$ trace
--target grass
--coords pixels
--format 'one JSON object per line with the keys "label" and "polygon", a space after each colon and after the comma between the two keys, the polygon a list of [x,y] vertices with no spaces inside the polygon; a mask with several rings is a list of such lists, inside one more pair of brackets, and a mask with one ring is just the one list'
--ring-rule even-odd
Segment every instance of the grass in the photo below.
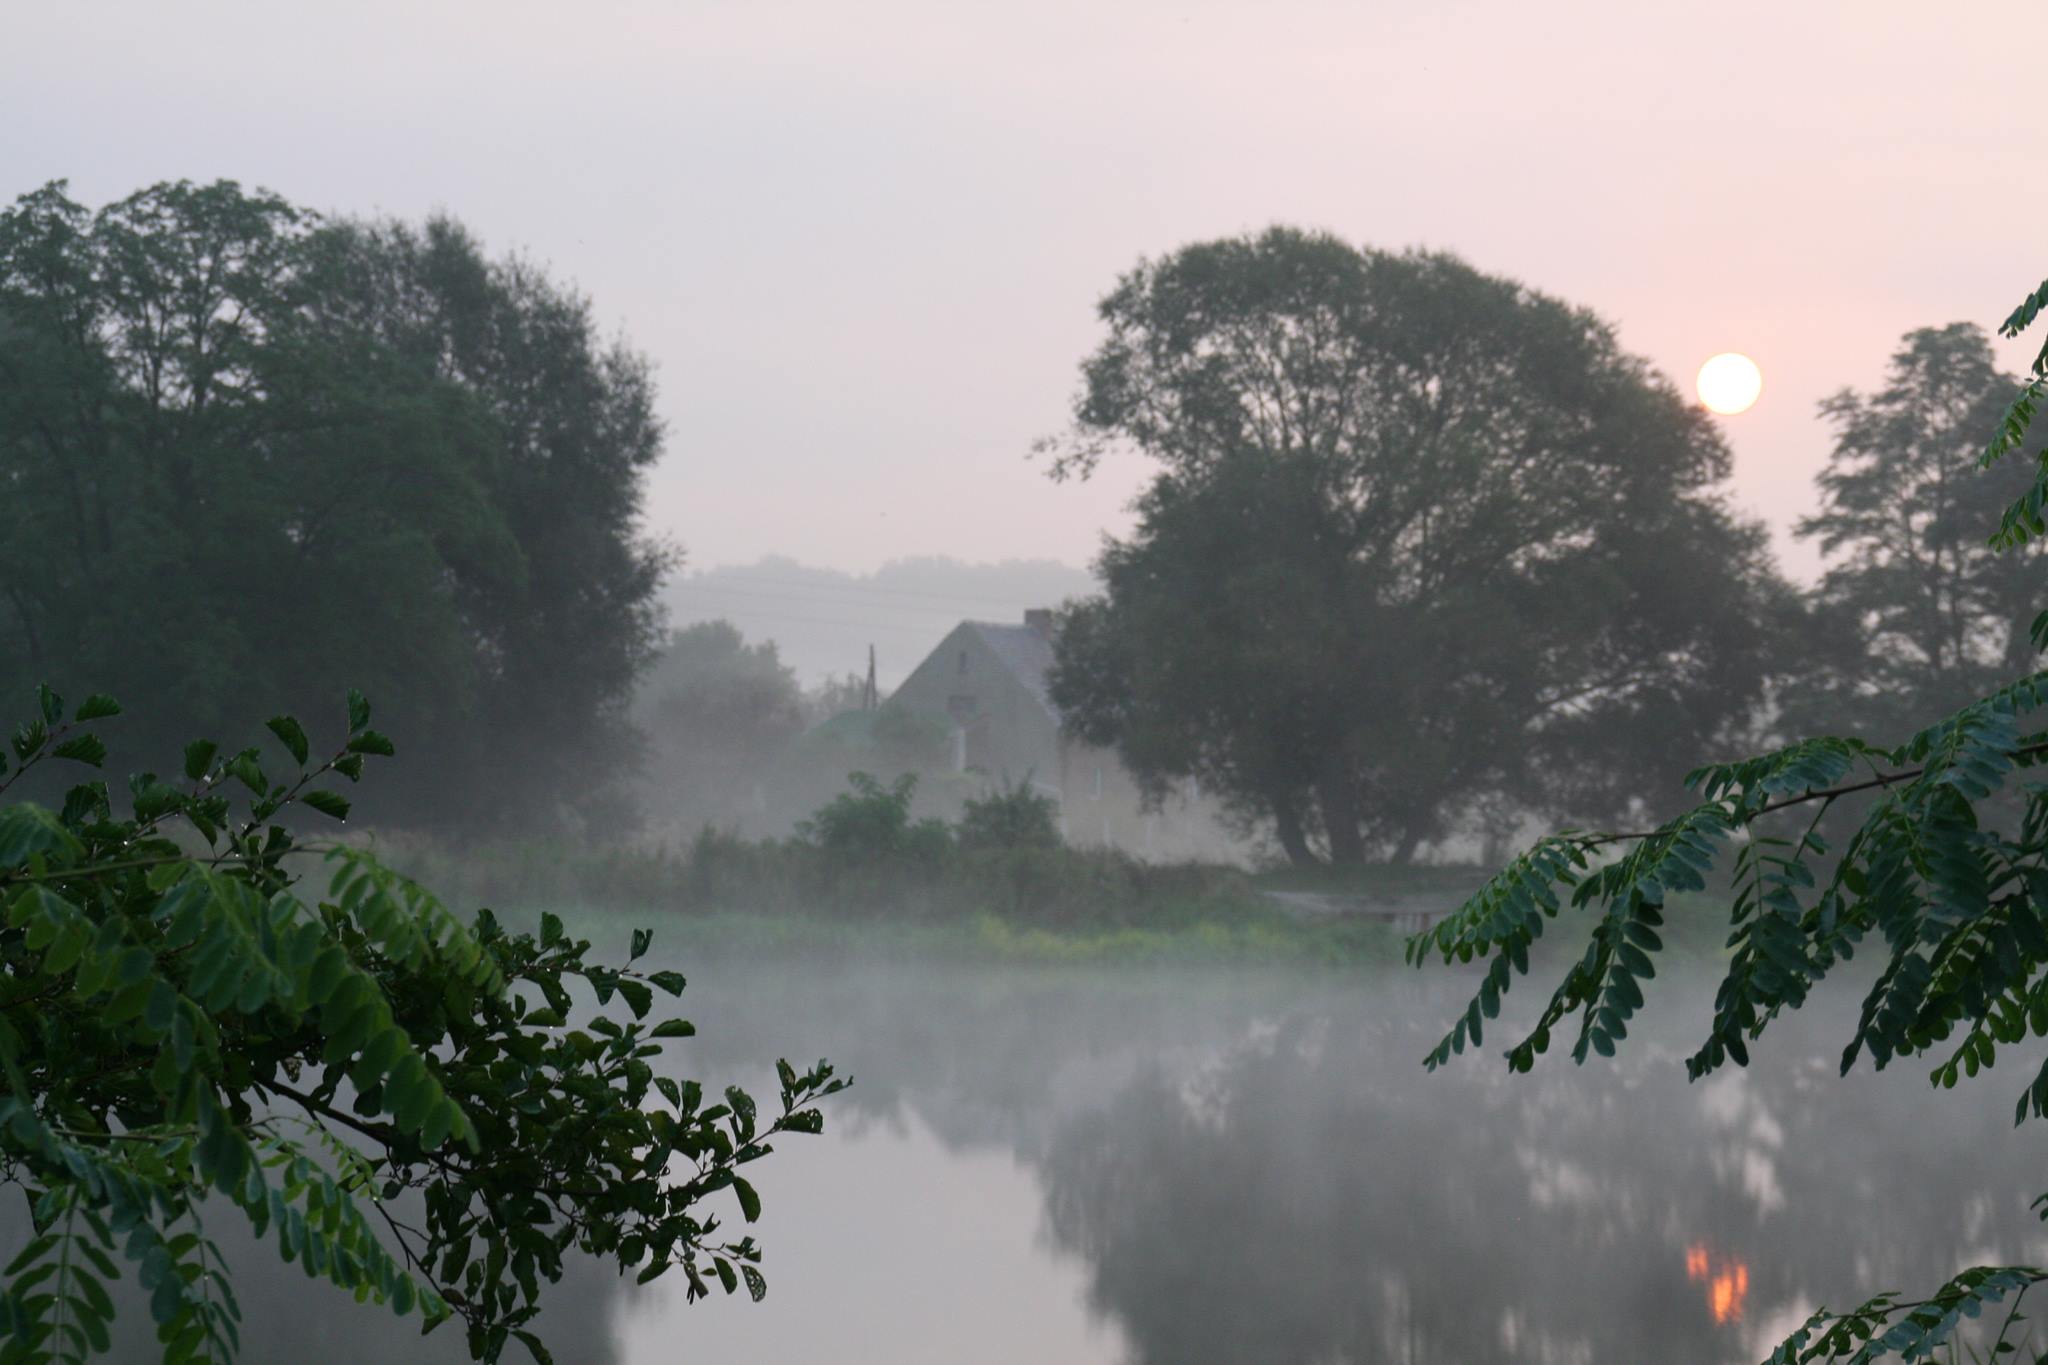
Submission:
{"label": "grass", "polygon": [[[526,913],[549,909],[585,920],[630,921],[700,951],[760,954],[887,956],[996,963],[1359,966],[1400,963],[1406,930],[1368,915],[1303,914],[1275,902],[1269,890],[1400,899],[1449,911],[1485,879],[1476,867],[1289,869],[1253,874],[1217,864],[1146,864],[1114,852],[1070,848],[946,849],[934,854],[849,857],[795,840],[748,841],[710,833],[681,849],[527,841],[456,849],[417,841],[387,841],[386,856],[453,903]],[[1667,911],[1666,939],[1674,960],[1717,958],[1727,933],[1725,896],[1677,897]],[[1582,951],[1592,916],[1567,910],[1543,937],[1542,957]]]}
{"label": "grass", "polygon": [[1203,963],[1340,964],[1399,961],[1402,936],[1383,922],[1355,917],[1299,915],[1277,904],[1239,868],[1202,864],[1148,864],[1114,852],[1068,848],[950,849],[915,856],[849,857],[794,840],[747,841],[711,833],[683,849],[534,842],[456,848],[413,840],[385,840],[386,858],[454,904],[631,920],[657,930],[664,941],[724,951],[895,955],[1011,963]]}
{"label": "grass", "polygon": [[1402,936],[1383,923],[1360,920],[1303,920],[1281,913],[1230,918],[1207,917],[1142,926],[1048,928],[1019,923],[987,911],[951,921],[727,911],[663,918],[625,908],[583,908],[572,913],[578,923],[627,920],[656,929],[665,946],[734,955],[786,955],[1044,965],[1349,967],[1400,963]]}

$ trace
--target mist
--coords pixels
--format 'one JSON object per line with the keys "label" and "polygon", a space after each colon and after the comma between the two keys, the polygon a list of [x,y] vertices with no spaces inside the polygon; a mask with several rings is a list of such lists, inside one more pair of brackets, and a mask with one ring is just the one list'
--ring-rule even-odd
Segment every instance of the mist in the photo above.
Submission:
{"label": "mist", "polygon": [[0,1360],[948,1362],[1098,1365],[1726,1365],[1769,1358],[2048,1358],[2026,1323],[2048,1285],[2040,1129],[2048,1119],[2047,453],[2034,8],[1410,4],[1133,0],[1125,5],[364,3],[336,12],[114,1],[9,12],[0,30],[0,905]]}

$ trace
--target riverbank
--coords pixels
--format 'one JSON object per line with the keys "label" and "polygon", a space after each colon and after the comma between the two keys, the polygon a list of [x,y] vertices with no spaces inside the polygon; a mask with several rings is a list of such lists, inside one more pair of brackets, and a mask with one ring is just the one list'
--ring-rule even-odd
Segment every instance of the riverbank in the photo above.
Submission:
{"label": "riverbank", "polygon": [[[1484,879],[1476,869],[1429,867],[1247,871],[1209,864],[1149,864],[1113,852],[1062,847],[925,850],[911,856],[851,857],[799,841],[749,841],[707,834],[683,849],[524,842],[452,848],[416,839],[379,840],[387,858],[457,907],[488,905],[520,919],[553,910],[600,938],[629,923],[654,929],[662,941],[697,954],[891,958],[1024,964],[1355,966],[1399,962],[1407,935],[1453,909]],[[1711,952],[1718,902],[1703,901],[1685,915],[1702,927],[1680,936]],[[1562,925],[1556,938],[1582,944],[1582,934]]]}

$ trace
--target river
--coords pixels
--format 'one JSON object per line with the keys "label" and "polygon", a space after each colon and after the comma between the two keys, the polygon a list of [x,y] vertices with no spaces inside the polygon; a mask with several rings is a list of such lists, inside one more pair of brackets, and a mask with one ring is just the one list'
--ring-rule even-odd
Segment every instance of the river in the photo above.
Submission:
{"label": "river", "polygon": [[[1998,1259],[2048,1260],[2048,1238],[2026,1205],[2048,1182],[2048,1127],[2010,1125],[2022,1071],[2011,1065],[1938,1096],[1919,1065],[1836,1075],[1855,1000],[1828,996],[1771,1030],[1746,1069],[1688,1086],[1680,1060],[1704,1023],[1711,982],[1661,979],[1619,1058],[1578,1068],[1556,1050],[1530,1076],[1510,1077],[1493,1046],[1431,1076],[1419,1065],[1471,979],[1446,969],[1322,971],[1012,968],[751,959],[696,962],[684,1002],[701,1035],[675,1052],[679,1071],[772,1094],[772,1059],[831,1057],[856,1083],[829,1102],[826,1134],[789,1139],[751,1171],[763,1195],[768,1298],[683,1304],[681,1277],[637,1291],[590,1267],[565,1282],[539,1325],[564,1365],[830,1361],[845,1365],[1141,1365],[1516,1362],[1590,1365],[1754,1361],[1818,1302],[1840,1306],[1879,1289],[1928,1289],[1962,1264]],[[245,1268],[250,1361],[416,1359],[419,1339],[325,1289]]]}

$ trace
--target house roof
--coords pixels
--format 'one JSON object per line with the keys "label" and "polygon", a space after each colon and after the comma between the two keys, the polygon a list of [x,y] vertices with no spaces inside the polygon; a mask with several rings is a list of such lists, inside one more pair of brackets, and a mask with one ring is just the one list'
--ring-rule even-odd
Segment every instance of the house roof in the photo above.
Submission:
{"label": "house roof", "polygon": [[1054,652],[1051,641],[1045,633],[1032,626],[969,621],[962,624],[976,633],[1007,670],[1057,719],[1059,713],[1050,696],[1049,673],[1054,660]]}

